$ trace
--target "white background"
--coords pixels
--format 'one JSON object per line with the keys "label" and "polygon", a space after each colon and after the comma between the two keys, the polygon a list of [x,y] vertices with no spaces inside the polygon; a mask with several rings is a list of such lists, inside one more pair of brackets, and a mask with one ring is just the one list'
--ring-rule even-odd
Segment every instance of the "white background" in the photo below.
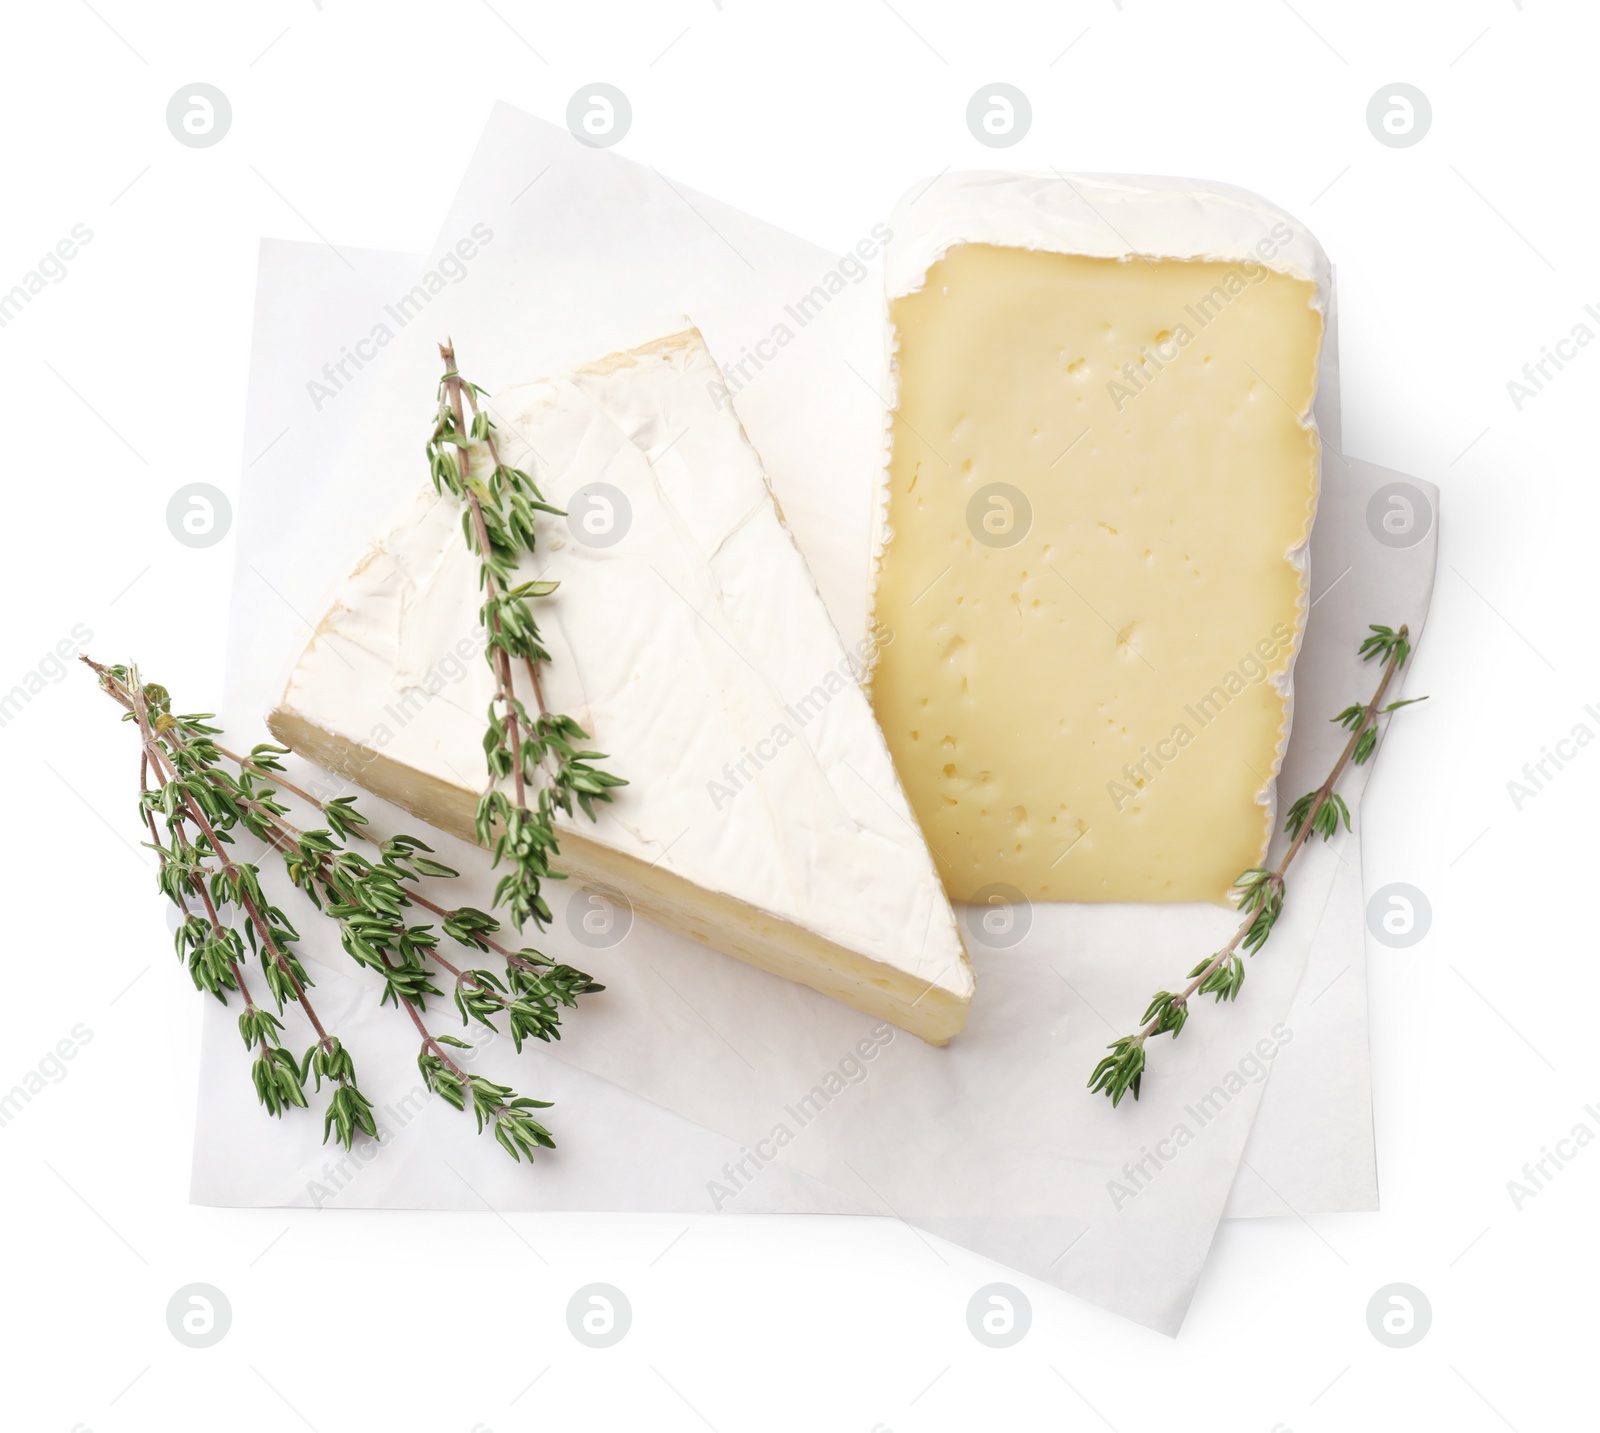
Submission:
{"label": "white background", "polygon": [[[2,293],[81,222],[94,238],[0,333],[0,376],[10,431],[0,687],[43,686],[0,726],[8,855],[0,1092],[23,1080],[80,1024],[92,1035],[0,1132],[8,1296],[0,1313],[0,1422],[31,1430],[367,1428],[472,1433],[541,1427],[896,1430],[990,1428],[1299,1430],[1428,1426],[1529,1430],[1590,1425],[1600,1140],[1516,1208],[1506,1184],[1580,1121],[1600,1134],[1590,897],[1598,749],[1587,747],[1518,811],[1506,783],[1580,722],[1600,734],[1600,675],[1592,641],[1593,411],[1600,347],[1586,348],[1519,412],[1506,384],[1600,306],[1592,96],[1598,17],[1554,0],[1397,4],[1392,0],[1078,0],[1054,6],[721,1],[549,6],[514,0],[431,6],[300,0],[242,6],[70,1],[4,11]],[[90,680],[48,657],[82,623],[102,661],[135,658],[195,709],[220,692],[231,541],[196,552],[168,534],[165,505],[183,483],[236,485],[258,236],[424,251],[496,96],[560,123],[574,89],[598,80],[622,87],[635,112],[622,152],[825,245],[847,248],[910,186],[950,165],[1203,175],[1257,190],[1308,221],[1339,267],[1347,451],[1444,486],[1440,578],[1415,683],[1433,699],[1397,724],[1365,807],[1368,888],[1403,880],[1427,892],[1433,926],[1410,950],[1375,949],[1372,996],[1382,1214],[1225,1223],[1182,1337],[1169,1342],[885,1220],[293,1213],[192,1208],[186,1198],[200,998],[172,957],[150,862],[138,847],[134,745]],[[996,1278],[1026,1285],[1034,1325],[1013,1349],[984,1348],[966,1329],[967,1299]],[[1029,94],[1034,125],[1013,150],[986,150],[965,129],[967,99],[996,80]],[[597,1280],[626,1291],[634,1326],[612,1349],[583,1348],[566,1330],[567,1298]],[[215,148],[184,148],[165,127],[168,98],[198,80],[229,95],[234,124]],[[1367,1299],[1396,1280],[1425,1291],[1434,1323],[1414,1348],[1387,1349],[1367,1331]],[[1366,128],[1368,98],[1398,80],[1425,91],[1434,123],[1419,145],[1389,149]],[[221,1288],[233,1309],[227,1337],[196,1351],[167,1332],[167,1300],[192,1281]]]}

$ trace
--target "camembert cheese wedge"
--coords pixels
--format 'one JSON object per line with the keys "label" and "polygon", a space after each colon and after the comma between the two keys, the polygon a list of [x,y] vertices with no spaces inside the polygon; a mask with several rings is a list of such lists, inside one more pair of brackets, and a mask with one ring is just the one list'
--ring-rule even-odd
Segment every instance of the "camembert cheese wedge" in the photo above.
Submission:
{"label": "camembert cheese wedge", "polygon": [[[551,661],[539,670],[548,708],[574,716],[627,784],[592,822],[560,817],[561,868],[578,882],[617,892],[655,921],[773,973],[808,986],[938,1044],[962,1028],[975,984],[954,916],[858,679],[870,653],[844,650],[699,332],[689,329],[556,379],[511,388],[491,404],[505,460],[529,470],[551,503],[567,511],[541,531],[536,576],[561,585],[535,606]],[[334,592],[268,721],[282,743],[444,830],[469,840],[485,774],[482,738],[494,683],[482,655],[477,564],[462,538],[460,504],[428,489],[385,528]]]}
{"label": "camembert cheese wedge", "polygon": [[965,173],[923,187],[894,215],[886,262],[892,344],[890,447],[876,542],[875,619],[896,636],[879,654],[870,681],[874,706],[951,898],[1099,901],[1222,901],[1238,873],[1263,861],[1272,828],[1274,784],[1290,732],[1291,675],[1308,611],[1306,553],[1319,485],[1319,444],[1312,413],[1330,291],[1329,265],[1317,244],[1291,217],[1243,191],[1179,181]]}

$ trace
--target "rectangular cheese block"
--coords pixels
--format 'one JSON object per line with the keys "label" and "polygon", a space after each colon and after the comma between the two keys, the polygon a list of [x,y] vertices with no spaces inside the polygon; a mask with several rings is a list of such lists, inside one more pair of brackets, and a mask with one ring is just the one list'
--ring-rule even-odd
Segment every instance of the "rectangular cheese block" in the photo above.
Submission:
{"label": "rectangular cheese block", "polygon": [[1319,442],[1312,415],[1329,289],[1329,267],[1315,241],[1288,216],[1244,192],[1177,181],[973,174],[944,176],[900,208],[886,261],[894,395],[876,553],[874,612],[880,639],[871,688],[875,709],[950,896],[955,900],[1222,901],[1239,872],[1263,860],[1273,824],[1274,783],[1289,736],[1292,668],[1308,613],[1306,552],[1319,486]]}
{"label": "rectangular cheese block", "polygon": [[[556,379],[510,388],[491,403],[504,461],[525,468],[566,517],[542,520],[537,556],[521,575],[561,583],[534,608],[551,661],[539,672],[547,706],[581,722],[612,772],[628,780],[596,820],[559,817],[560,869],[672,929],[941,1044],[962,1027],[975,984],[954,916],[858,679],[867,654],[842,647],[699,332],[688,329]],[[462,539],[461,504],[430,489],[376,531],[372,544],[332,594],[268,721],[281,742],[448,832],[469,840],[486,775],[482,742],[494,680],[480,653],[478,564]]]}

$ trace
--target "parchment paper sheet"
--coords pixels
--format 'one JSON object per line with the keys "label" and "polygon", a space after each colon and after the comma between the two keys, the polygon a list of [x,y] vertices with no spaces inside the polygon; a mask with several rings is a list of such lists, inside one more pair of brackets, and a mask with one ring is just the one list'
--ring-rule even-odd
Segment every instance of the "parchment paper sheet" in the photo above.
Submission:
{"label": "parchment paper sheet", "polygon": [[[230,1016],[210,1005],[193,1184],[199,1202],[365,1206],[888,1212],[1169,1333],[1179,1326],[1237,1171],[1268,1071],[1307,1049],[1307,1031],[1360,985],[1349,974],[1289,1015],[1301,970],[1342,871],[1355,870],[1355,901],[1326,940],[1330,962],[1360,952],[1359,872],[1353,840],[1343,836],[1298,863],[1288,912],[1235,1009],[1194,1019],[1180,1042],[1161,1044],[1140,1105],[1114,1111],[1081,1088],[1100,1048],[1231,926],[1228,912],[1201,908],[1035,907],[1027,937],[1003,951],[973,941],[981,993],[966,1033],[944,1052],[897,1033],[887,1044],[857,1012],[639,923],[612,949],[587,949],[570,935],[560,902],[544,948],[591,970],[610,987],[571,1018],[561,1046],[516,1057],[503,1039],[481,1046],[475,1067],[546,1099],[561,1148],[530,1173],[474,1134],[471,1121],[421,1094],[413,1041],[309,912],[301,921],[324,1012],[345,1033],[380,1104],[385,1143],[363,1159],[322,1148],[317,1120],[268,1121],[255,1109]],[[224,719],[237,741],[261,739],[261,715],[322,594],[384,511],[426,479],[419,453],[437,373],[434,340],[452,333],[469,374],[492,389],[652,335],[688,312],[724,361],[750,354],[735,400],[842,633],[851,641],[864,625],[867,509],[880,413],[871,385],[880,341],[875,276],[855,281],[840,260],[503,106],[497,110],[427,268],[440,292],[402,303],[416,265],[403,258],[270,244],[263,254]],[[1433,539],[1397,552],[1367,535],[1366,496],[1386,476],[1329,454],[1312,567],[1318,601],[1297,675],[1298,723],[1284,790],[1314,786],[1337,751],[1339,730],[1318,718],[1367,693],[1373,678],[1353,653],[1367,620],[1408,621],[1419,632],[1432,582]],[[1371,1202],[1370,1119],[1351,1098],[1306,1151],[1292,1140],[1264,1141],[1251,1162],[1268,1194],[1241,1180],[1234,1203],[1260,1213],[1331,1186],[1323,1176],[1284,1181],[1281,1169],[1334,1168],[1356,1208]],[[1366,1092],[1364,1021],[1344,1011],[1313,1065]],[[441,837],[442,858],[469,873],[456,899],[487,903],[485,858]],[[839,292],[802,326],[787,313],[819,282]],[[364,798],[378,823],[416,824]]]}

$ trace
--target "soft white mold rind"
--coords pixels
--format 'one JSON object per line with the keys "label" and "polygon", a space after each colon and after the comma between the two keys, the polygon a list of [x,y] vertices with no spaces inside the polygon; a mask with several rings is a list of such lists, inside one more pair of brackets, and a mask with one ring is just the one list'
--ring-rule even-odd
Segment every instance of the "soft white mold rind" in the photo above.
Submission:
{"label": "soft white mold rind", "polygon": [[[839,964],[835,986],[900,980],[929,999],[895,1020],[927,1038],[944,1037],[973,994],[973,975],[954,916],[863,693],[848,681],[802,723],[784,760],[758,763],[749,791],[709,822],[707,780],[812,689],[850,662],[770,489],[764,467],[731,407],[718,368],[697,331],[690,328],[566,374],[504,390],[493,401],[505,460],[530,463],[551,502],[565,506],[578,487],[601,476],[632,495],[634,529],[658,547],[599,549],[578,544],[552,521],[524,575],[558,578],[563,589],[540,606],[541,633],[554,658],[543,674],[547,698],[586,726],[632,784],[590,821],[560,817],[564,859],[588,847],[597,867],[606,854],[740,903],[749,919],[787,923],[876,971],[871,977]],[[274,730],[296,728],[301,740],[363,738],[388,703],[420,689],[439,656],[478,627],[476,564],[460,537],[460,504],[427,488],[395,516],[331,596],[269,719]],[[448,828],[469,837],[483,717],[494,683],[477,655],[457,682],[388,733],[383,759],[438,785],[411,784],[419,802],[430,790],[467,814]],[[693,717],[694,677],[723,696]],[[636,692],[674,697],[672,723]],[[656,625],[626,618],[656,608],[663,614]],[[738,946],[718,946],[776,969]],[[677,896],[655,893],[670,914]]]}

